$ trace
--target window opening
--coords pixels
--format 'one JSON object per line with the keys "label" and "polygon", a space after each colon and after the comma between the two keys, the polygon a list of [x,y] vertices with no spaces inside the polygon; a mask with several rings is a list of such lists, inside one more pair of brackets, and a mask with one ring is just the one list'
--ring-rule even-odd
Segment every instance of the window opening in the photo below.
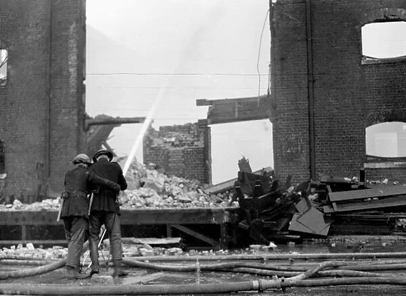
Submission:
{"label": "window opening", "polygon": [[8,51],[4,49],[0,49],[0,86],[4,86],[6,84],[7,78],[7,69],[8,55]]}
{"label": "window opening", "polygon": [[392,21],[390,22],[378,22],[366,24],[362,28],[362,51],[363,59],[367,61],[370,60],[391,59],[398,58],[406,58],[406,22],[402,21]]}
{"label": "window opening", "polygon": [[366,128],[366,153],[368,157],[376,160],[380,158],[384,159],[387,158],[406,158],[406,123],[402,122],[386,122],[373,125]]}

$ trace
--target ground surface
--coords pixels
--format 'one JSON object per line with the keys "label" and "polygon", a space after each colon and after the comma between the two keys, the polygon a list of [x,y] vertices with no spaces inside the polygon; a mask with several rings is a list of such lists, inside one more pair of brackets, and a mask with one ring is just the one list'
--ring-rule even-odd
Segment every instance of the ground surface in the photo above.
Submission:
{"label": "ground surface", "polygon": [[[21,289],[29,287],[49,287],[58,289],[56,294],[66,293],[72,288],[92,288],[97,287],[100,291],[100,295],[113,295],[107,293],[105,289],[112,286],[117,287],[131,287],[135,290],[142,286],[148,291],[148,287],[161,286],[159,287],[187,285],[204,285],[208,284],[221,285],[232,283],[248,282],[260,280],[271,280],[272,277],[246,273],[234,272],[202,271],[199,276],[196,272],[187,272],[165,271],[154,269],[126,267],[129,275],[123,278],[114,279],[110,276],[113,271],[111,267],[104,267],[101,271],[101,275],[92,279],[76,280],[66,278],[64,267],[48,273],[28,277],[0,280],[0,294],[15,294]],[[271,253],[280,254],[346,253],[367,252],[402,252],[406,250],[406,241],[395,239],[382,240],[382,239],[360,238],[343,238],[336,241],[311,242],[300,245],[282,245],[273,251],[238,250],[229,253],[237,254],[253,253],[258,254],[267,254]],[[341,295],[406,295],[406,286],[378,285],[356,285],[349,285],[303,288],[293,287],[284,291],[277,289],[272,289],[259,293],[255,291],[247,292],[242,291],[232,295],[283,295],[287,296],[294,295],[324,295],[328,296]],[[33,268],[33,266],[19,266],[0,264],[0,272]],[[404,270],[388,271],[383,272],[406,279],[406,266]],[[187,265],[192,262],[157,262],[153,264]],[[278,265],[282,263],[287,260],[280,260],[273,264]],[[227,295],[231,293],[214,293],[213,295]],[[137,260],[141,258],[134,257],[130,259]],[[293,264],[300,264],[298,259]],[[200,264],[206,264],[206,261],[201,261]],[[137,295],[147,295],[145,292]],[[315,265],[323,260],[318,260]],[[311,261],[303,261],[307,264]],[[181,295],[192,295],[190,294],[177,294]],[[69,295],[77,295],[73,293]]]}

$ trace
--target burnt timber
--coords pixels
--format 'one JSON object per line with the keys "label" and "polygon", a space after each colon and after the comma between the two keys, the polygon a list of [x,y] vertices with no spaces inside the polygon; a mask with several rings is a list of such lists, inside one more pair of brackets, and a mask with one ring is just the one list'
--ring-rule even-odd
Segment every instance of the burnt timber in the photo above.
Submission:
{"label": "burnt timber", "polygon": [[108,149],[113,151],[107,143],[110,134],[113,129],[122,125],[123,124],[130,124],[141,123],[145,122],[145,117],[131,117],[125,118],[117,117],[113,117],[105,115],[99,115],[94,118],[89,117],[84,119],[84,130],[87,132],[86,137],[87,154],[92,155],[104,146]]}
{"label": "burnt timber", "polygon": [[269,107],[270,95],[261,95],[261,96],[241,98],[211,100],[201,99],[196,100],[196,106],[209,106],[207,115],[207,119],[200,120],[197,122],[201,125],[206,125],[237,122],[256,120],[269,119]]}

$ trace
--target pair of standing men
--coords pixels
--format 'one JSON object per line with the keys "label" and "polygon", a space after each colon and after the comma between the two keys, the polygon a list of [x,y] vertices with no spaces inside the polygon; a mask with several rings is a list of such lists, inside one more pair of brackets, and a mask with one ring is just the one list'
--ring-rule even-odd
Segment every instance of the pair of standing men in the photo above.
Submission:
{"label": "pair of standing men", "polygon": [[[61,211],[61,217],[64,221],[65,231],[69,243],[68,246],[67,271],[69,276],[75,278],[84,278],[88,276],[79,273],[79,265],[83,244],[89,236],[90,255],[92,262],[92,269],[90,275],[99,274],[98,246],[101,226],[105,225],[110,241],[111,251],[114,267],[114,271],[113,276],[122,276],[126,275],[122,268],[122,252],[120,222],[120,208],[117,198],[119,191],[127,189],[127,184],[120,166],[116,162],[111,162],[113,155],[111,151],[100,149],[93,157],[93,164],[91,164],[89,157],[84,154],[80,154],[74,158],[73,163],[76,167],[66,173],[64,183],[65,187],[65,191],[62,195],[64,202]],[[88,194],[93,191],[93,202],[92,200],[90,215],[88,215],[89,207]]]}

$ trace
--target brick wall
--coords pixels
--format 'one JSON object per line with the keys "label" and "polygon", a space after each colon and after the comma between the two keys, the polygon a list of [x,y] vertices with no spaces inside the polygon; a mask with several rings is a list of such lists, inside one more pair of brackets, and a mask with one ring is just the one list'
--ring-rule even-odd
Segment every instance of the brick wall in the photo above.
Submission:
{"label": "brick wall", "polygon": [[6,194],[22,198],[38,195],[38,190],[44,191],[47,186],[50,191],[58,192],[62,189],[64,173],[69,166],[73,156],[83,149],[83,136],[81,118],[85,107],[83,98],[85,23],[85,2],[81,0],[66,0],[62,1],[42,0],[31,1],[17,0],[1,0],[0,5],[0,41],[1,47],[8,50],[8,77],[6,85],[0,88],[1,105],[0,112],[0,139],[4,144],[5,171],[7,175]]}
{"label": "brick wall", "polygon": [[[275,172],[283,179],[289,174],[293,174],[293,181],[303,181],[311,177],[312,167],[316,175],[322,173],[351,177],[359,175],[359,171],[366,161],[365,128],[376,123],[395,120],[406,121],[406,60],[389,63],[362,64],[362,51],[361,28],[367,23],[388,18],[406,20],[406,2],[401,0],[374,0],[362,1],[344,0],[340,1],[330,0],[279,0],[271,7],[271,78],[272,112]],[[375,170],[369,174],[378,178],[379,171]],[[382,170],[382,176],[389,172]],[[314,109],[309,108],[313,101]],[[310,56],[307,49],[312,49]],[[310,2],[310,12],[307,9]]]}
{"label": "brick wall", "polygon": [[168,126],[159,127],[159,132],[150,127],[144,138],[143,147],[143,158],[145,164],[153,163],[163,168],[168,174],[192,180],[197,180],[205,184],[211,184],[211,150],[210,127],[199,127],[197,123],[192,124]]}

